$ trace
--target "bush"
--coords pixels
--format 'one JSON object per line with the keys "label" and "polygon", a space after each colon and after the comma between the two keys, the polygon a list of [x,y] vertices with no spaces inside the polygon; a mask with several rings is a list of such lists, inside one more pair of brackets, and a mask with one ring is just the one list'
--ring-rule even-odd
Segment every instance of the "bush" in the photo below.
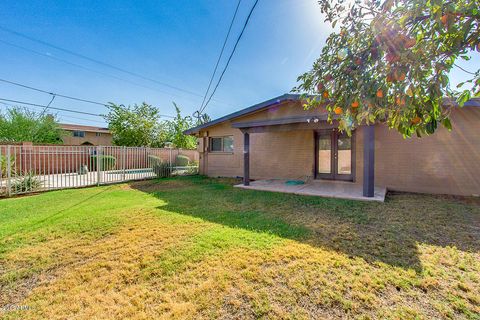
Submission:
{"label": "bush", "polygon": [[162,159],[156,156],[152,155],[148,155],[148,159],[153,171],[156,175],[159,178],[171,177],[171,170],[168,163],[163,161]]}
{"label": "bush", "polygon": [[[106,155],[101,155],[99,156],[100,166],[100,170],[106,171],[107,170],[113,170],[115,167],[116,163],[116,159],[114,156]],[[91,170],[97,170],[97,156],[93,154],[90,158],[90,164]]]}
{"label": "bush", "polygon": [[[5,156],[0,156],[0,176],[2,177],[6,177],[7,175],[7,157]],[[13,175],[15,174],[14,169],[15,159],[12,155],[10,158],[11,166],[11,175]]]}
{"label": "bush", "polygon": [[150,165],[152,167],[157,164],[159,164],[163,162],[161,158],[153,155],[148,155],[148,162]]}
{"label": "bush", "polygon": [[18,177],[12,184],[11,188],[14,193],[29,192],[35,191],[39,189],[42,185],[42,181],[32,172],[28,172],[28,173]]}
{"label": "bush", "polygon": [[177,155],[175,160],[176,166],[188,166],[190,162],[190,158],[186,156],[182,155]]}
{"label": "bush", "polygon": [[152,166],[153,171],[156,175],[159,178],[163,178],[170,177],[171,175],[171,169],[168,163],[164,162],[160,162],[155,164]]}

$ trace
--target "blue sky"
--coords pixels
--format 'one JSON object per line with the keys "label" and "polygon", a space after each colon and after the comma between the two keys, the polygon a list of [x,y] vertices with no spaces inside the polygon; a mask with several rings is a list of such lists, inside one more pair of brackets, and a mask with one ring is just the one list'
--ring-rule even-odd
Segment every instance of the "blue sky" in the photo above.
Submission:
{"label": "blue sky", "polygon": [[[200,95],[204,93],[236,5],[236,0],[119,1],[106,0],[98,1],[23,1],[3,0],[0,4],[0,26],[145,76]],[[315,0],[260,0],[215,97],[205,112],[215,118],[290,91],[295,84],[297,76],[310,68],[332,29],[323,22],[319,7]],[[199,106],[203,97],[176,90],[108,68],[0,30],[0,39],[17,47],[0,42],[0,78],[22,83],[50,91],[97,101],[129,104],[145,102],[158,106],[162,114],[173,115],[172,101],[176,102],[185,114],[192,114]],[[0,83],[0,97],[42,104],[47,104],[51,98],[47,95]],[[104,107],[57,98],[52,105],[95,113],[106,113]],[[226,52],[229,53],[254,0],[243,0]],[[61,122],[101,125],[102,118],[59,112]],[[477,53],[473,60],[461,65],[476,71],[480,66]],[[453,83],[464,79],[466,75],[459,71],[452,75]],[[34,54],[31,49],[42,54]]]}

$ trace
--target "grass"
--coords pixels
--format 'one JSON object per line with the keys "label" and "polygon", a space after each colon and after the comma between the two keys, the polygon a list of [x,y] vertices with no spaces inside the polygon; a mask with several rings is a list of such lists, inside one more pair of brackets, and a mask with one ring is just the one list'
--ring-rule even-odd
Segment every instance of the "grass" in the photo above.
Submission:
{"label": "grass", "polygon": [[369,203],[233,189],[234,180],[209,179],[202,177],[179,178],[85,189],[60,191],[0,201],[0,308],[7,305],[28,306],[28,310],[0,311],[0,315],[6,319],[121,318],[145,319],[258,318],[306,319],[312,318],[393,319],[480,319],[480,208],[477,202],[437,196],[402,194],[389,195],[385,203]]}

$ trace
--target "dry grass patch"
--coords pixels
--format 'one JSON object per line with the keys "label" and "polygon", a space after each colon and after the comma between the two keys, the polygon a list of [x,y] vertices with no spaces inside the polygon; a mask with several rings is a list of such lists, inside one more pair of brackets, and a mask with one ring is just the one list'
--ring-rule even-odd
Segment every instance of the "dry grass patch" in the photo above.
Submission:
{"label": "dry grass patch", "polygon": [[221,180],[192,177],[79,190],[70,190],[4,201],[0,214],[0,305],[10,303],[30,306],[31,310],[3,313],[4,318],[38,319],[43,318],[116,319],[121,318],[144,319],[237,319],[241,318],[318,319],[480,319],[480,210],[476,204],[453,198],[400,194],[391,195],[385,204],[367,203],[232,189],[233,180]]}

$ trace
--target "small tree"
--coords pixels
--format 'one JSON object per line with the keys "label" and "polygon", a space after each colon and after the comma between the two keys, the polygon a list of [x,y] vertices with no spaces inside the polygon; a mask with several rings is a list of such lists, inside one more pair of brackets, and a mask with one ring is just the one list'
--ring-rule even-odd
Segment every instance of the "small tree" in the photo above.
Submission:
{"label": "small tree", "polygon": [[195,122],[193,121],[192,117],[188,116],[182,117],[180,109],[175,103],[173,103],[176,110],[176,117],[172,120],[167,120],[163,122],[162,127],[162,137],[161,139],[164,143],[168,141],[173,143],[177,148],[192,149],[196,149],[196,137],[186,135],[182,132],[194,126]]}
{"label": "small tree", "polygon": [[113,140],[114,145],[130,146],[155,146],[158,142],[160,129],[159,120],[159,110],[155,107],[144,102],[140,105],[126,106],[122,104],[118,105],[111,102],[109,106],[109,113],[105,116],[109,129],[112,132]]}
{"label": "small tree", "polygon": [[0,113],[0,141],[5,142],[18,142],[29,141],[35,143],[39,143],[58,144],[62,143],[62,138],[63,131],[59,126],[55,116],[38,113],[22,108],[14,107],[9,109],[4,113]]}
{"label": "small tree", "polygon": [[469,72],[472,78],[466,82],[471,86],[458,92],[463,83],[456,88],[451,88],[448,75],[455,66],[458,59],[470,60],[469,54],[474,50],[480,51],[480,9],[478,0],[457,0],[453,1],[435,0],[357,0],[348,6],[345,0],[320,0],[321,10],[334,28],[339,23],[340,31],[329,36],[320,56],[311,70],[298,78],[300,84],[293,90],[309,94],[305,108],[326,107],[331,121],[334,115],[339,117],[339,128],[348,131],[361,124],[383,121],[406,137],[416,133],[419,137],[422,133],[433,134],[439,123],[451,130],[449,116],[450,108],[444,97],[456,100],[461,107],[473,95],[478,96],[480,92],[480,71]]}
{"label": "small tree", "polygon": [[196,123],[194,124],[198,125],[196,126],[204,124],[211,121],[211,117],[208,114],[204,113],[203,113],[196,119]]}

